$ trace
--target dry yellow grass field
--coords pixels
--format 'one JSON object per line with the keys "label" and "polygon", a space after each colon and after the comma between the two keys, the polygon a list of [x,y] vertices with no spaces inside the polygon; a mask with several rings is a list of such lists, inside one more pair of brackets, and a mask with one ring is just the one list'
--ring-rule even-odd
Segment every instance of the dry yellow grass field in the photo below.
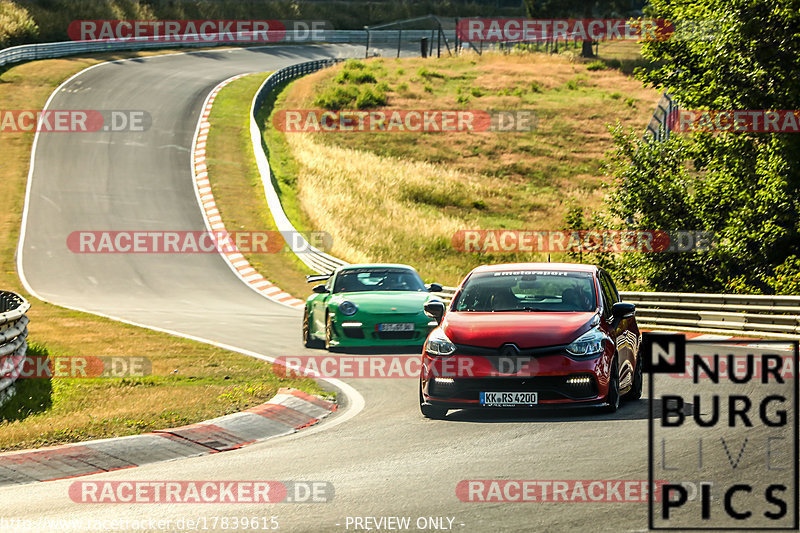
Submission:
{"label": "dry yellow grass field", "polygon": [[[601,205],[605,194],[602,173],[602,157],[611,147],[610,124],[643,130],[660,95],[616,69],[588,70],[587,63],[570,56],[532,53],[502,55],[485,53],[481,56],[469,54],[456,58],[428,59],[376,59],[336,66],[293,82],[277,100],[276,109],[285,110],[318,108],[318,98],[344,85],[336,79],[344,69],[372,73],[375,87],[384,86],[388,109],[531,110],[538,119],[536,130],[528,132],[364,133],[288,133],[278,136],[295,159],[297,200],[311,228],[332,232],[334,239],[333,253],[351,261],[397,261],[417,266],[425,278],[453,284],[469,269],[484,262],[546,259],[543,254],[463,254],[452,249],[451,237],[458,229],[563,229],[568,207],[579,206],[587,216]],[[264,125],[268,142],[277,138],[273,122]]]}

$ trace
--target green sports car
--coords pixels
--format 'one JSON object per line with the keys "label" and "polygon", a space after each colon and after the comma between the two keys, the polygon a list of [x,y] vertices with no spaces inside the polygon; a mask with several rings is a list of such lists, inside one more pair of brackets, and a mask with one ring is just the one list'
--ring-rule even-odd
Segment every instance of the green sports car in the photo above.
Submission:
{"label": "green sports car", "polygon": [[326,283],[314,286],[313,293],[306,301],[303,322],[303,339],[307,348],[323,342],[326,348],[390,345],[422,345],[429,332],[438,325],[424,314],[423,307],[426,302],[437,297],[430,293],[442,291],[440,284],[425,285],[417,272],[411,266],[394,264],[361,264],[341,267],[329,275],[308,276],[308,282],[322,281]]}

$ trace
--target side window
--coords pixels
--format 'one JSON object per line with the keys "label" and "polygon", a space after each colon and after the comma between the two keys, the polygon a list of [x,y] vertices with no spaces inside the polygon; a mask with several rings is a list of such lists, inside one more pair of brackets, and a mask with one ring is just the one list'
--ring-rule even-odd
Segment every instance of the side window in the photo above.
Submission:
{"label": "side window", "polygon": [[620,296],[615,284],[609,274],[604,272],[604,274],[608,281],[608,283],[610,287],[613,299],[613,302],[616,303],[620,301]]}
{"label": "side window", "polygon": [[608,316],[612,315],[611,314],[611,309],[614,302],[614,292],[609,284],[609,280],[607,276],[604,271],[599,271],[599,278],[603,300],[604,313]]}

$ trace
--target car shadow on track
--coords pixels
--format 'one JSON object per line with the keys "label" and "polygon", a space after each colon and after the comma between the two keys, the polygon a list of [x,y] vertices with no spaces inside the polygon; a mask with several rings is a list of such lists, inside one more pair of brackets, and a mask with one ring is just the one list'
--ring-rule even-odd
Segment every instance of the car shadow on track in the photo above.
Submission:
{"label": "car shadow on track", "polygon": [[[649,416],[648,399],[643,398],[638,400],[629,402],[623,402],[615,413],[605,413],[599,407],[569,408],[553,408],[519,409],[511,411],[501,409],[485,410],[465,410],[451,411],[445,420],[453,422],[482,423],[526,423],[569,422],[615,420],[646,420]],[[662,406],[663,402],[659,399],[655,399],[653,403],[654,418],[661,418]],[[683,408],[686,415],[692,415],[692,404],[686,403]]]}

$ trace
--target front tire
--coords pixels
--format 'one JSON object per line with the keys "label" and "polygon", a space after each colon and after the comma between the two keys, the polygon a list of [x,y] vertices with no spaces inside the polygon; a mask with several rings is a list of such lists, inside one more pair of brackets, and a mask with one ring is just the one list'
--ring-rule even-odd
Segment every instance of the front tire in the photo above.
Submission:
{"label": "front tire", "polygon": [[605,412],[614,413],[618,410],[620,403],[619,380],[619,370],[617,357],[615,354],[612,364],[609,376],[608,392],[606,398],[606,404]]}
{"label": "front tire", "polygon": [[635,401],[640,399],[642,395],[643,385],[643,371],[641,357],[639,354],[636,359],[636,368],[634,372],[633,383],[630,391],[625,395],[624,400],[627,401]]}
{"label": "front tire", "polygon": [[326,313],[326,319],[325,324],[326,322],[325,335],[325,348],[330,351],[332,346],[333,327],[332,319],[329,313]]}

